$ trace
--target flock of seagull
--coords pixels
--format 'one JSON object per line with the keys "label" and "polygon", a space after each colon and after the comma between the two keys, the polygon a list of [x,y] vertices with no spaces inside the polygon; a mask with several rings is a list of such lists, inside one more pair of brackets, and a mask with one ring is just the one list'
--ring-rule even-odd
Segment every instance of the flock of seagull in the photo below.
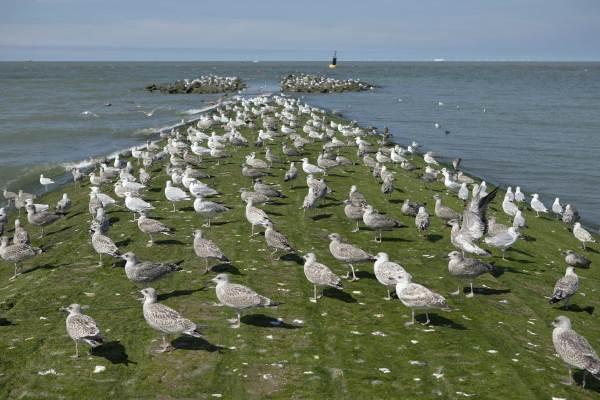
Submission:
{"label": "flock of seagull", "polygon": [[341,80],[321,75],[301,74],[291,74],[283,77],[280,82],[282,92],[283,91],[294,92],[336,92],[359,91],[364,91],[372,89],[374,86],[356,79],[351,79]]}
{"label": "flock of seagull", "polygon": [[[410,156],[420,153],[420,145],[414,142],[406,148],[392,143],[387,129],[375,142],[375,132],[350,124],[336,123],[322,110],[303,104],[297,99],[281,96],[260,96],[252,98],[237,97],[223,104],[212,114],[203,116],[193,124],[160,134],[164,142],[147,142],[145,146],[130,149],[132,160],[124,161],[117,155],[110,166],[107,161],[98,164],[99,171],[86,174],[77,169],[72,170],[73,180],[78,183],[87,177],[91,185],[89,203],[91,244],[103,265],[102,256],[125,260],[125,276],[140,288],[143,299],[143,315],[148,325],[162,336],[161,352],[174,350],[167,337],[178,334],[200,337],[199,326],[173,309],[159,302],[151,283],[182,268],[178,264],[141,260],[133,251],[123,253],[108,235],[110,223],[105,210],[121,202],[131,212],[140,232],[149,238],[148,247],[154,243],[154,235],[172,235],[173,229],[151,216],[155,207],[141,197],[153,178],[147,170],[158,164],[163,165],[168,176],[163,193],[175,212],[181,202],[193,201],[193,210],[207,221],[202,227],[210,231],[211,220],[231,209],[207,197],[219,197],[219,192],[201,180],[211,177],[201,169],[206,158],[216,161],[229,157],[231,148],[257,148],[246,155],[240,173],[254,182],[252,190],[242,189],[240,193],[251,238],[262,228],[271,260],[278,253],[299,253],[285,234],[279,231],[275,222],[260,206],[286,196],[277,185],[264,183],[261,178],[271,175],[271,167],[295,156],[302,164],[292,161],[281,180],[282,184],[299,178],[299,168],[305,173],[308,190],[299,208],[308,214],[333,191],[326,182],[329,171],[357,163],[340,155],[340,148],[355,147],[358,161],[371,170],[384,196],[389,196],[395,189],[395,165],[406,171],[416,171]],[[481,247],[482,243],[504,255],[519,239],[527,226],[522,204],[527,199],[519,187],[506,189],[501,209],[514,222],[509,227],[486,215],[488,207],[500,192],[497,187],[490,191],[485,181],[478,183],[459,171],[460,159],[453,160],[454,172],[441,166],[433,153],[427,151],[423,156],[426,166],[420,176],[425,184],[441,180],[446,188],[464,202],[464,209],[459,212],[443,204],[441,196],[436,195],[433,209],[406,199],[400,208],[401,213],[414,219],[414,226],[420,236],[425,238],[432,218],[438,218],[451,227],[450,242],[456,249],[448,254],[448,273],[461,283],[454,295],[460,295],[464,282],[471,286],[466,298],[474,297],[473,280],[482,275],[495,273],[494,263],[484,261],[492,254]],[[386,300],[392,300],[392,292],[412,313],[411,325],[415,323],[415,313],[422,310],[429,324],[429,310],[452,310],[444,296],[414,281],[410,272],[384,252],[371,254],[335,232],[330,232],[328,249],[334,259],[347,266],[347,280],[357,281],[356,265],[373,263],[375,277],[387,292]],[[560,315],[554,321],[553,341],[556,351],[569,368],[574,367],[596,375],[600,373],[600,359],[585,338],[572,329],[569,318]],[[10,206],[27,209],[27,223],[40,228],[40,237],[44,236],[44,229],[70,212],[71,200],[65,193],[52,210],[49,205],[35,203],[35,196],[21,191],[15,193],[4,190],[3,195],[10,205],[0,210],[0,234],[4,234]],[[403,222],[375,209],[354,184],[344,202],[344,214],[358,232],[361,224],[375,232],[374,241],[380,243],[385,232],[404,227]],[[236,311],[236,317],[230,321],[232,328],[239,328],[244,310],[259,307],[274,307],[280,304],[246,286],[231,282],[228,274],[218,274],[214,279],[216,296],[220,303]],[[103,345],[102,335],[95,321],[83,313],[80,304],[67,306],[66,329],[75,344],[75,356],[79,356],[79,343],[85,343],[93,348]],[[0,257],[14,266],[14,280],[19,274],[19,263],[39,255],[43,249],[31,246],[29,235],[17,217],[14,221],[13,239],[2,235]],[[314,251],[303,254],[305,277],[313,287],[311,302],[317,303],[325,286],[343,290],[343,280],[328,266],[318,261]],[[573,235],[585,247],[595,239],[577,220],[579,215],[572,205],[562,206],[558,197],[548,210],[536,194],[532,194],[529,205],[536,215],[551,213],[573,227]],[[565,307],[580,285],[574,267],[589,267],[590,261],[583,255],[569,250],[565,253],[566,273],[556,283],[549,303],[565,302]],[[230,262],[216,242],[206,237],[200,228],[194,231],[193,250],[209,273],[211,260]],[[305,154],[304,146],[319,141],[323,143],[318,158],[312,162]],[[240,127],[260,128],[253,144],[238,131]],[[39,182],[46,189],[55,182],[41,174]],[[224,127],[224,135],[204,133],[216,127]],[[119,200],[101,191],[110,184]],[[276,145],[281,146],[282,157],[272,153]],[[141,166],[136,170],[131,161],[137,159]],[[264,160],[256,154],[264,148]],[[259,117],[263,126],[254,125]]]}

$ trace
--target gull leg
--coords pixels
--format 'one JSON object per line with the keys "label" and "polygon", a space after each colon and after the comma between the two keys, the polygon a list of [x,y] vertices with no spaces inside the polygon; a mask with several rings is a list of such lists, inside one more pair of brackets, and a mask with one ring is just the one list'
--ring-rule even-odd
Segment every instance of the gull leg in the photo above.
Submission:
{"label": "gull leg", "polygon": [[317,289],[316,285],[313,285],[314,292],[313,290],[314,295],[310,300],[311,302],[316,303],[317,301]]}
{"label": "gull leg", "polygon": [[151,247],[154,243],[152,236],[152,235],[150,232],[149,235],[150,239],[147,245],[147,247]]}
{"label": "gull leg", "polygon": [[468,298],[473,298],[474,296],[474,294],[472,282],[470,282],[470,293],[465,296]]}
{"label": "gull leg", "polygon": [[583,371],[583,375],[582,388],[586,389],[585,388],[586,384],[586,379],[588,372],[589,371],[585,370]]}
{"label": "gull leg", "polygon": [[569,302],[570,298],[567,298],[565,302],[564,309],[567,310],[568,310],[569,304]]}
{"label": "gull leg", "polygon": [[412,315],[412,321],[405,323],[405,326],[411,326],[415,324],[415,313],[414,309],[411,309]]}
{"label": "gull leg", "polygon": [[429,317],[428,312],[425,312],[426,316],[426,322],[423,324],[427,325],[431,322],[430,321]]}
{"label": "gull leg", "polygon": [[206,258],[204,259],[205,263],[205,269],[204,274],[207,274],[209,271],[209,266],[208,259]]}
{"label": "gull leg", "polygon": [[172,212],[176,212],[175,202],[173,202],[172,205],[173,205],[173,209]]}
{"label": "gull leg", "polygon": [[43,238],[44,236],[44,228],[42,225],[41,230],[40,238]]}
{"label": "gull leg", "polygon": [[251,237],[254,236],[254,224],[252,224],[251,227]]}
{"label": "gull leg", "polygon": [[239,328],[241,324],[241,313],[239,310],[237,313],[237,318],[234,323],[233,323],[231,327],[235,329]]}
{"label": "gull leg", "polygon": [[101,268],[102,264],[102,253],[99,253],[99,262],[98,266],[100,266]]}
{"label": "gull leg", "polygon": [[384,297],[384,300],[388,301],[392,299],[391,296],[390,290],[388,288],[387,291],[387,297]]}
{"label": "gull leg", "polygon": [[358,232],[359,232],[360,228],[359,230],[359,222],[360,221],[356,220],[356,225],[355,229],[352,230],[353,233]]}
{"label": "gull leg", "polygon": [[78,347],[78,343],[79,342],[75,341],[75,345],[76,351],[75,355],[71,356],[71,358],[78,358],[79,356]]}
{"label": "gull leg", "polygon": [[356,281],[360,279],[356,277],[355,270],[352,264],[348,264],[350,268],[352,274],[352,278],[351,281]]}
{"label": "gull leg", "polygon": [[451,292],[450,295],[456,296],[460,294],[461,288],[462,287],[458,286],[456,291],[455,292]]}
{"label": "gull leg", "polygon": [[502,259],[505,260],[505,249],[503,249],[502,252]]}

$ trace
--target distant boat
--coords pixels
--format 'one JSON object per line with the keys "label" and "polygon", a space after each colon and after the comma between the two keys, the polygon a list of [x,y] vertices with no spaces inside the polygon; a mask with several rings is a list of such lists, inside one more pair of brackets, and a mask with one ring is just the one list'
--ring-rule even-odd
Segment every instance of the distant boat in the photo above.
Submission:
{"label": "distant boat", "polygon": [[337,52],[335,49],[333,56],[332,61],[329,65],[329,68],[334,69],[337,67]]}

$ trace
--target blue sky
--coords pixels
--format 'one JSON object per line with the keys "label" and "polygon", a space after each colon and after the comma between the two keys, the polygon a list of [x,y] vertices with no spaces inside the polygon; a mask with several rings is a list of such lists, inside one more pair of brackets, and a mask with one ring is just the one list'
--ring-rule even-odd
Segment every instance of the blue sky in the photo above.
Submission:
{"label": "blue sky", "polygon": [[345,60],[431,60],[435,58],[454,60],[600,60],[600,0],[478,0],[371,0],[367,1],[311,0],[294,1],[280,0],[155,1],[151,0],[0,0],[0,60],[249,60],[319,60],[329,57],[334,47]]}

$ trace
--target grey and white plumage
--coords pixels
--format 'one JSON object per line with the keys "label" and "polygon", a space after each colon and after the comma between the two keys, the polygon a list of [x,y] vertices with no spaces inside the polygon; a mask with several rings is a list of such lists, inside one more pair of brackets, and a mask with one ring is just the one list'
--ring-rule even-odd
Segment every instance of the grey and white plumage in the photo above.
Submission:
{"label": "grey and white plumage", "polygon": [[173,334],[182,334],[198,338],[201,336],[198,326],[190,320],[185,318],[177,311],[167,306],[157,302],[157,295],[155,289],[151,288],[140,290],[144,297],[143,308],[143,312],[144,318],[149,326],[153,329],[161,333],[162,339],[162,345],[158,352],[163,352],[173,350],[167,341],[166,337]]}
{"label": "grey and white plumage", "polygon": [[237,313],[237,318],[232,325],[233,328],[239,328],[241,321],[241,312],[246,309],[261,307],[274,307],[280,304],[264,296],[260,295],[248,287],[240,284],[231,283],[227,274],[220,274],[211,280],[216,283],[215,293],[220,303],[227,307],[235,309]]}
{"label": "grey and white plumage", "polygon": [[254,206],[252,199],[249,199],[246,205],[245,212],[246,219],[250,223],[252,228],[251,235],[252,237],[254,234],[254,227],[257,225],[264,225],[267,221],[271,221],[267,215],[266,212]]}
{"label": "grey and white plumage", "polygon": [[420,207],[425,206],[422,204],[412,202],[408,199],[405,199],[401,207],[401,213],[408,216],[412,216],[414,217],[416,216],[418,212]]}
{"label": "grey and white plumage", "polygon": [[[477,259],[463,257],[462,252],[454,251],[448,254],[448,270],[450,274],[462,280],[469,280],[471,292],[465,296],[471,299],[474,295],[472,281],[476,278],[487,273],[493,274],[496,270],[494,265],[490,263],[486,263]],[[459,287],[456,292],[451,293],[457,295],[461,292],[461,288]]]}
{"label": "grey and white plumage", "polygon": [[102,206],[106,208],[107,206],[111,205],[116,204],[116,200],[106,194],[101,192],[99,187],[94,186],[89,189],[91,189],[91,193],[95,193],[97,198],[102,204]]}
{"label": "grey and white plumage", "polygon": [[180,188],[174,186],[170,180],[166,180],[166,186],[164,190],[165,195],[166,199],[172,203],[173,207],[173,211],[176,211],[175,203],[186,200],[190,200],[190,198],[186,192]]}
{"label": "grey and white plumage", "polygon": [[351,203],[357,206],[362,206],[368,204],[366,199],[364,195],[357,189],[356,185],[352,185],[350,189],[349,196],[348,200],[349,199]]}
{"label": "grey and white plumage", "polygon": [[302,168],[305,173],[310,174],[325,173],[325,170],[313,164],[309,163],[308,159],[303,157],[302,162]]}
{"label": "grey and white plumage", "polygon": [[404,274],[397,277],[396,289],[396,293],[400,301],[407,307],[411,309],[412,315],[412,321],[405,324],[406,325],[413,325],[415,322],[415,310],[424,310],[426,315],[426,320],[425,324],[429,324],[430,320],[428,314],[428,310],[433,309],[438,309],[449,310],[450,308],[443,296],[435,292],[420,284],[412,282],[412,276],[409,274]]}
{"label": "grey and white plumage", "polygon": [[342,242],[342,237],[337,233],[332,233],[327,237],[330,239],[329,250],[333,257],[349,266],[350,270],[345,278],[350,278],[350,273],[352,273],[352,281],[358,280],[355,273],[354,265],[375,260],[374,256],[354,245]]}
{"label": "grey and white plumage", "polygon": [[484,239],[485,243],[492,247],[499,248],[502,252],[502,258],[505,259],[505,251],[516,243],[518,239],[519,235],[518,231],[514,227],[510,227],[506,232],[502,232],[498,234]]}
{"label": "grey and white plumage", "polygon": [[435,201],[435,205],[434,212],[436,216],[447,221],[454,219],[460,219],[460,214],[449,207],[442,204],[442,201],[440,196],[436,194],[434,197]]}
{"label": "grey and white plumage", "polygon": [[257,192],[261,193],[269,197],[284,198],[288,197],[284,194],[278,189],[273,185],[263,183],[260,179],[256,179],[254,185],[253,184],[253,189]]}
{"label": "grey and white plumage", "polygon": [[62,216],[47,211],[37,212],[33,204],[26,205],[27,213],[27,219],[30,224],[37,226],[41,228],[41,238],[44,234],[44,227],[51,224],[59,219]]}
{"label": "grey and white plumage", "polygon": [[199,181],[196,180],[191,182],[188,188],[191,194],[195,197],[207,197],[217,195],[220,193],[218,191]]}
{"label": "grey and white plumage", "polygon": [[539,194],[536,193],[532,195],[532,199],[530,203],[531,208],[536,212],[536,216],[540,217],[539,216],[539,213],[546,213],[549,211],[548,210],[545,206],[541,200],[539,200]]}
{"label": "grey and white plumage", "polygon": [[521,229],[527,227],[526,221],[520,210],[514,215],[513,222],[512,226],[517,229]]}
{"label": "grey and white plumage", "polygon": [[356,227],[351,232],[359,232],[359,222],[363,220],[364,209],[362,205],[357,205],[353,203],[349,198],[343,201],[345,205],[344,208],[344,212],[347,218],[351,220],[356,221]]}
{"label": "grey and white plumage", "polygon": [[64,213],[71,207],[72,202],[67,193],[63,193],[62,197],[57,203],[55,208],[57,212]]}
{"label": "grey and white plumage", "polygon": [[340,277],[331,271],[331,269],[322,263],[317,262],[315,253],[307,253],[303,258],[305,262],[303,267],[304,273],[308,281],[313,284],[314,294],[310,301],[315,302],[323,295],[317,295],[317,288],[327,286],[342,290],[343,288]]}
{"label": "grey and white plumage", "polygon": [[88,210],[91,215],[94,216],[96,215],[98,209],[103,207],[102,203],[99,198],[98,198],[96,193],[90,193],[90,199],[88,205]]}
{"label": "grey and white plumage", "polygon": [[249,199],[252,199],[253,204],[257,205],[259,204],[263,204],[269,201],[270,199],[269,197],[262,193],[257,192],[248,190],[248,189],[243,188],[241,189],[240,190],[241,194],[240,196],[243,202],[247,203]]}
{"label": "grey and white plumage", "polygon": [[55,181],[51,179],[46,177],[42,174],[41,173],[39,180],[40,184],[44,186],[44,190],[47,191],[47,187],[55,183]]}
{"label": "grey and white plumage", "polygon": [[143,211],[154,209],[154,207],[149,203],[138,197],[133,196],[132,192],[125,192],[125,205],[128,209],[134,213],[134,220],[136,220],[135,213],[139,213]]}
{"label": "grey and white plumage", "polygon": [[403,227],[405,226],[402,222],[384,214],[378,213],[371,205],[367,205],[364,209],[363,218],[363,223],[368,227],[374,230],[378,233],[378,239],[376,235],[375,241],[380,242],[382,241],[382,231],[387,230],[391,230],[395,228]]}
{"label": "grey and white plumage", "polygon": [[153,243],[153,239],[152,234],[156,234],[161,233],[161,234],[170,235],[173,230],[160,221],[147,217],[146,211],[142,211],[137,221],[138,229],[142,232],[148,234],[150,238],[150,243]]}
{"label": "grey and white plumage", "polygon": [[486,214],[488,206],[498,193],[498,187],[488,193],[485,192],[485,185],[482,184],[464,209],[462,217],[462,225],[461,229],[464,231],[468,231],[469,235],[475,240],[480,239],[486,233],[487,225],[487,219]]}
{"label": "grey and white plumage", "polygon": [[202,196],[197,196],[193,204],[195,212],[207,218],[207,223],[203,226],[210,227],[211,218],[221,213],[231,210],[227,207],[215,202],[204,200]]}
{"label": "grey and white plumage", "polygon": [[245,157],[245,162],[249,167],[257,169],[268,169],[269,165],[266,161],[259,159],[255,158],[255,153],[251,153]]}
{"label": "grey and white plumage", "polygon": [[386,252],[381,252],[376,255],[376,259],[374,265],[374,274],[379,283],[385,286],[387,290],[387,296],[384,300],[391,300],[390,291],[395,289],[398,277],[407,273],[405,269],[399,264],[389,260],[389,256]]}
{"label": "grey and white plumage", "polygon": [[421,234],[426,231],[429,225],[429,215],[425,208],[426,207],[420,206],[422,207],[419,207],[418,211],[415,217],[415,225],[419,231],[419,235],[423,235]]}
{"label": "grey and white plumage", "polygon": [[147,261],[140,261],[134,252],[127,252],[120,257],[126,261],[125,267],[124,267],[127,278],[134,283],[139,284],[146,284],[157,280],[170,273],[181,270],[180,266],[174,263],[170,263]]}
{"label": "grey and white plumage", "polygon": [[91,242],[94,249],[99,255],[99,266],[103,265],[102,264],[102,255],[104,254],[108,255],[112,257],[119,257],[120,253],[118,248],[114,242],[107,236],[101,234],[99,230],[92,230]]}
{"label": "grey and white plumage", "polygon": [[245,166],[243,166],[242,171],[242,176],[248,177],[253,179],[269,175],[269,173],[264,171],[252,168]]}
{"label": "grey and white plumage", "polygon": [[468,201],[469,195],[469,191],[467,187],[467,183],[465,182],[464,181],[461,185],[460,189],[458,191],[457,195],[459,199],[463,200],[463,202],[464,202]]}
{"label": "grey and white plumage", "polygon": [[219,260],[223,262],[229,262],[229,259],[225,256],[223,252],[214,241],[203,237],[203,234],[201,230],[194,230],[194,240],[193,245],[194,251],[197,256],[205,261],[205,273],[209,272],[209,259],[214,259]]}
{"label": "grey and white plumage", "polygon": [[106,214],[104,208],[100,207],[96,210],[96,214],[93,218],[90,224],[90,230],[98,231],[103,234],[107,232],[110,225],[110,220]]}
{"label": "grey and white plumage", "polygon": [[296,167],[294,162],[291,162],[289,168],[286,172],[284,176],[284,181],[290,181],[296,179],[298,174],[298,171]]}
{"label": "grey and white plumage", "polygon": [[508,231],[509,227],[503,224],[497,222],[495,217],[493,216],[488,219],[488,227],[487,231],[490,236],[493,236],[500,233]]}
{"label": "grey and white plumage", "polygon": [[577,210],[571,204],[567,204],[563,212],[562,219],[563,222],[568,224],[572,224],[577,221],[579,220],[579,214]]}
{"label": "grey and white plumage", "polygon": [[564,254],[565,254],[565,260],[566,264],[567,264],[574,267],[578,267],[587,268],[591,265],[591,261],[582,255],[579,254],[571,250],[567,250]]}
{"label": "grey and white plumage", "polygon": [[72,304],[66,308],[69,314],[66,319],[66,330],[71,339],[75,342],[76,352],[75,357],[79,357],[78,344],[81,343],[85,343],[92,347],[92,349],[101,346],[104,342],[100,330],[93,318],[82,313],[81,305],[77,304]]}
{"label": "grey and white plumage", "polygon": [[520,203],[524,201],[525,200],[525,196],[522,191],[521,193],[521,188],[518,186],[517,186],[514,193],[514,201],[518,203]]}
{"label": "grey and white plumage", "polygon": [[567,266],[564,276],[557,280],[556,284],[555,284],[553,293],[549,301],[550,305],[565,300],[565,309],[569,308],[568,307],[569,299],[576,293],[579,287],[579,278],[575,272],[574,266]]}
{"label": "grey and white plumage", "polygon": [[554,319],[552,324],[554,328],[552,334],[552,339],[556,353],[567,364],[569,371],[569,380],[567,384],[572,384],[573,380],[571,372],[572,367],[579,369],[584,370],[583,381],[583,387],[585,387],[587,373],[592,373],[597,379],[600,372],[600,359],[595,351],[587,340],[581,335],[572,329],[570,319],[565,316],[559,316]]}
{"label": "grey and white plumage", "polygon": [[556,216],[557,219],[561,217],[564,210],[563,211],[563,206],[561,205],[560,200],[558,197],[556,197],[552,205],[552,211]]}
{"label": "grey and white plumage", "polygon": [[457,220],[452,220],[448,222],[452,225],[451,234],[451,243],[458,249],[462,251],[460,252],[475,254],[483,256],[489,256],[490,254],[475,243],[468,230],[462,230]]}
{"label": "grey and white plumage", "polygon": [[582,227],[580,222],[576,222],[574,225],[573,230],[573,234],[575,238],[582,242],[583,249],[585,250],[587,241],[588,242],[595,243],[595,239],[592,237],[591,233],[586,230],[586,229]]}
{"label": "grey and white plumage", "polygon": [[30,242],[29,235],[28,233],[22,226],[19,219],[15,219],[14,223],[13,244],[29,244]]}
{"label": "grey and white plumage", "polygon": [[296,251],[286,236],[276,230],[272,221],[268,220],[263,223],[265,228],[265,232],[264,234],[266,245],[274,250],[270,255],[272,258],[279,250],[284,251],[288,253],[295,253]]}
{"label": "grey and white plumage", "polygon": [[8,262],[14,263],[14,274],[12,278],[13,280],[19,273],[19,268],[18,264],[24,261],[42,253],[42,249],[34,247],[28,244],[18,244],[8,245],[9,238],[5,236],[0,239],[0,258]]}

